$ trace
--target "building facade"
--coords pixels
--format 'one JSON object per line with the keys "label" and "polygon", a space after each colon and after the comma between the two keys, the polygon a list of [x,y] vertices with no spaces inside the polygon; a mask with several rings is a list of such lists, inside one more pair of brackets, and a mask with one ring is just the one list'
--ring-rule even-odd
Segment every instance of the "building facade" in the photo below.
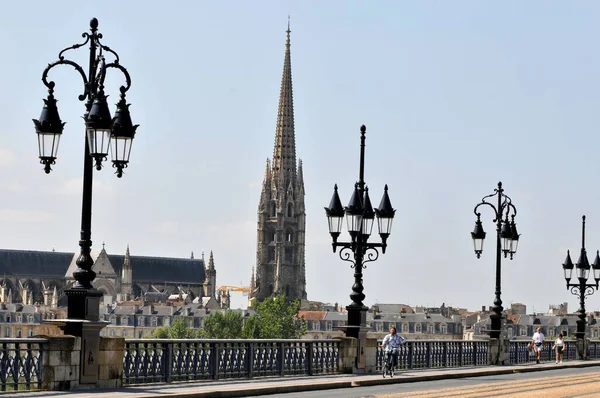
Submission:
{"label": "building facade", "polygon": [[288,24],[284,62],[275,136],[275,141],[272,160],[267,159],[266,168],[258,209],[256,276],[252,272],[251,283],[250,300],[255,299],[259,302],[272,295],[284,293],[288,299],[306,299],[305,256],[305,195],[301,160],[296,162],[296,153],[290,45],[290,30]]}

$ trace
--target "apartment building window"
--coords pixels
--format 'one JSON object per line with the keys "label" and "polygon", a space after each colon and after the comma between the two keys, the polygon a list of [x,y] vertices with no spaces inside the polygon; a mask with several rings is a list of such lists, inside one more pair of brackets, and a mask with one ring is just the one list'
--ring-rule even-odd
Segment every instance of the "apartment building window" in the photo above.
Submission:
{"label": "apartment building window", "polygon": [[389,329],[394,328],[396,328],[396,324],[394,323],[390,323],[389,325]]}
{"label": "apartment building window", "polygon": [[442,324],[440,327],[441,331],[441,334],[445,334],[449,333],[447,331],[447,326],[446,324]]}
{"label": "apartment building window", "polygon": [[409,327],[408,323],[402,323],[401,328],[401,333],[408,333],[409,331]]}
{"label": "apartment building window", "polygon": [[11,337],[11,334],[10,327],[6,327],[5,330],[4,336],[7,338]]}
{"label": "apartment building window", "polygon": [[10,323],[11,321],[11,316],[12,315],[8,314],[6,316],[6,323]]}
{"label": "apartment building window", "polygon": [[163,320],[163,326],[169,326],[170,324],[170,318],[168,317],[164,317]]}
{"label": "apartment building window", "polygon": [[139,316],[138,319],[138,326],[145,326],[145,317],[141,316]]}
{"label": "apartment building window", "polygon": [[110,323],[114,325],[116,325],[116,316],[112,315],[110,318]]}
{"label": "apartment building window", "polygon": [[28,337],[31,337],[29,338],[33,337],[33,328],[29,328],[28,331]]}
{"label": "apartment building window", "polygon": [[383,330],[383,323],[381,322],[377,322],[375,323],[376,329],[377,332],[382,332]]}
{"label": "apartment building window", "polygon": [[17,336],[15,337],[20,338],[22,337],[22,332],[21,328],[18,328],[17,331]]}
{"label": "apartment building window", "polygon": [[152,317],[151,322],[151,326],[153,327],[157,327],[157,319],[156,317]]}
{"label": "apartment building window", "polygon": [[313,330],[318,330],[316,331],[320,330],[320,322],[318,321],[314,321],[313,324]]}
{"label": "apartment building window", "polygon": [[520,334],[521,336],[525,336],[527,335],[527,331],[526,327],[522,327],[524,328],[520,328]]}
{"label": "apartment building window", "polygon": [[21,316],[20,314],[16,316],[16,322],[18,323],[22,323],[22,314]]}
{"label": "apartment building window", "polygon": [[422,331],[422,325],[419,323],[418,322],[415,326],[415,333],[421,333]]}
{"label": "apartment building window", "polygon": [[34,323],[34,316],[32,315],[28,315],[28,322],[30,323]]}
{"label": "apartment building window", "polygon": [[430,334],[434,334],[435,332],[435,326],[432,324],[428,324],[427,327],[427,333]]}
{"label": "apartment building window", "polygon": [[510,339],[512,339],[514,335],[514,329],[512,327],[508,327],[510,328],[507,328],[507,332],[509,340]]}
{"label": "apartment building window", "polygon": [[121,319],[121,325],[126,325],[124,326],[128,325],[128,318],[127,316],[123,316]]}

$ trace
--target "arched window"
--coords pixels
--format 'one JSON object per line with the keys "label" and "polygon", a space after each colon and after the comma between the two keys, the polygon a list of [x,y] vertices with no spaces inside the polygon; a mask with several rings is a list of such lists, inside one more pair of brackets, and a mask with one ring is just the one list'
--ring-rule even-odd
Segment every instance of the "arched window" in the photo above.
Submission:
{"label": "arched window", "polygon": [[271,204],[270,211],[270,215],[271,217],[275,217],[276,215],[276,206],[275,202],[272,202]]}
{"label": "arched window", "polygon": [[293,206],[290,202],[287,207],[287,217],[293,217]]}
{"label": "arched window", "polygon": [[289,230],[286,233],[286,242],[288,243],[292,243],[293,241],[293,231]]}
{"label": "arched window", "polygon": [[415,332],[417,333],[421,333],[422,325],[419,323],[418,322],[415,326]]}

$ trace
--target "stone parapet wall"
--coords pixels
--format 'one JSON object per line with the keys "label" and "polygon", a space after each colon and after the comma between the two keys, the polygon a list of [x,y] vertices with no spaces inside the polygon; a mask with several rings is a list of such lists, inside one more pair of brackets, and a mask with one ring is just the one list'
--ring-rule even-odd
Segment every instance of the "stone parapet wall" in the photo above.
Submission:
{"label": "stone parapet wall", "polygon": [[47,336],[48,342],[42,344],[42,389],[47,390],[71,390],[77,388],[79,384],[80,370],[81,344],[81,338],[70,336]]}

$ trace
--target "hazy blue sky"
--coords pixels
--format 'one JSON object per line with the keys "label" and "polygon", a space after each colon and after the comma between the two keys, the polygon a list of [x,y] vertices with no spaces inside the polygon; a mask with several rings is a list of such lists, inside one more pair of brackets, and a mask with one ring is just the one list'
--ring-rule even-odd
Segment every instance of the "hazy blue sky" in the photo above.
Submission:
{"label": "hazy blue sky", "polygon": [[[587,214],[589,261],[600,246],[600,117],[599,2],[514,1],[494,2],[468,1],[388,2],[328,1],[178,1],[8,2],[0,15],[0,139],[0,248],[70,251],[78,249],[84,131],[81,117],[84,107],[76,98],[82,89],[78,74],[69,66],[53,73],[61,118],[67,122],[54,172],[47,176],[38,162],[33,119],[39,116],[46,90],[40,79],[44,68],[63,48],[80,41],[91,17],[98,17],[105,44],[118,51],[134,82],[128,96],[133,121],[141,125],[133,145],[130,167],[119,180],[110,167],[95,173],[93,236],[95,250],[105,241],[108,252],[123,254],[128,243],[133,254],[183,257],[213,250],[220,284],[248,284],[255,259],[257,208],[266,158],[272,155],[287,19],[291,13],[293,69],[297,154],[304,162],[307,222],[306,255],[308,299],[349,304],[353,271],[332,252],[323,207],[329,203],[334,182],[339,184],[343,203],[347,202],[358,174],[359,126],[367,124],[366,179],[376,206],[385,182],[397,212],[387,254],[364,270],[366,302],[401,302],[413,305],[454,305],[473,309],[493,304],[495,267],[492,214],[485,211],[483,221],[490,238],[480,261],[474,256],[470,236],[474,223],[473,207],[502,180],[519,211],[517,219],[521,241],[516,259],[503,263],[503,303],[522,302],[539,312],[566,300],[574,311],[578,301],[565,288],[561,264],[568,248],[579,253],[581,214]],[[107,78],[108,101],[116,104],[121,77],[114,73]],[[600,309],[600,292],[588,299],[588,309]],[[88,51],[80,50],[73,58],[85,64]]]}

